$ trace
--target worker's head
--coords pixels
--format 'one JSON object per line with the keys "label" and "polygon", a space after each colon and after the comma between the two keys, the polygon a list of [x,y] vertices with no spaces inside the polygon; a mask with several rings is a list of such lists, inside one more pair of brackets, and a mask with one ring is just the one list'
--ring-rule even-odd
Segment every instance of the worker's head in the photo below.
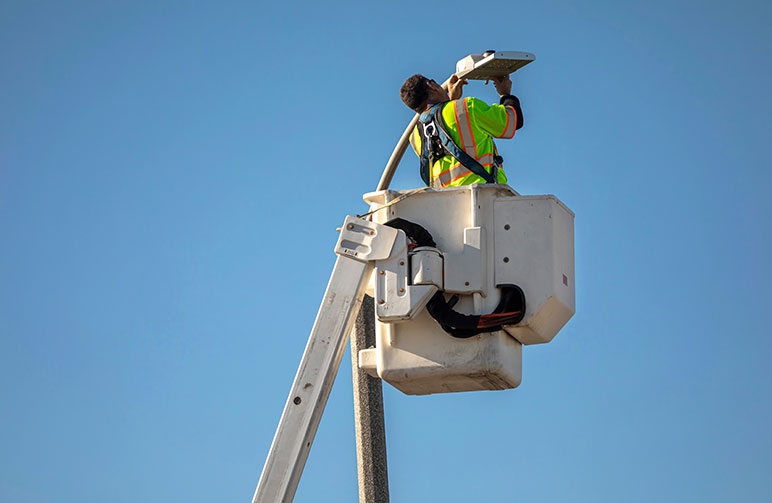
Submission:
{"label": "worker's head", "polygon": [[428,105],[448,101],[449,97],[446,91],[438,84],[433,80],[427,78],[420,74],[416,74],[407,79],[403,85],[400,92],[401,99],[406,105],[417,113],[423,112]]}

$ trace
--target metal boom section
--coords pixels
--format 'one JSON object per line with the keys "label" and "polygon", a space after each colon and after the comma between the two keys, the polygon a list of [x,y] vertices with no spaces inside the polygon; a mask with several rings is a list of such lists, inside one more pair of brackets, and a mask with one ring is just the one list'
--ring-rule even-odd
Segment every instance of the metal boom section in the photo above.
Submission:
{"label": "metal boom section", "polygon": [[292,501],[344,353],[352,327],[361,303],[376,260],[388,258],[399,230],[349,216],[344,223],[336,248],[338,256],[283,412],[253,499],[253,503],[288,503]]}

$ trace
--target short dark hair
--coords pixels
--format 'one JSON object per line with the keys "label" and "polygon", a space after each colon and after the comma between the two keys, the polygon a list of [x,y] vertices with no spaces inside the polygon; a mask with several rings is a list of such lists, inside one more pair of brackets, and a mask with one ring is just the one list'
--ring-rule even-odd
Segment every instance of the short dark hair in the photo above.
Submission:
{"label": "short dark hair", "polygon": [[426,105],[429,97],[429,92],[427,84],[428,79],[420,74],[415,74],[405,81],[400,91],[400,96],[403,102],[411,109],[418,113],[422,112]]}

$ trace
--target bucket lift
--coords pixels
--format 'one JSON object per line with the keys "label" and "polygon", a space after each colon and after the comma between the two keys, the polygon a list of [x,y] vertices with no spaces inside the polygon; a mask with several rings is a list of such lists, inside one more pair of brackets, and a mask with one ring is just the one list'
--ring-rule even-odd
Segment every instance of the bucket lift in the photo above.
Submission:
{"label": "bucket lift", "polygon": [[[521,381],[521,345],[549,343],[575,312],[574,278],[573,213],[554,196],[520,196],[508,186],[484,184],[424,191],[373,214],[375,222],[384,223],[397,218],[420,224],[436,239],[436,249],[421,247],[405,252],[393,254],[391,260],[377,261],[372,290],[376,308],[376,347],[359,353],[359,367],[410,395],[515,388]],[[462,339],[450,336],[424,308],[427,291],[440,291],[459,297],[455,309],[463,314],[485,314],[494,312],[499,304],[503,285],[518,287],[525,295],[524,313],[520,321],[497,330]],[[365,195],[372,208],[382,208],[401,194],[396,191],[381,191]]]}
{"label": "bucket lift", "polygon": [[[364,195],[373,215],[371,220],[350,216],[345,218],[335,249],[337,258],[254,496],[253,503],[292,502],[297,486],[365,292],[375,298],[376,322],[376,347],[359,351],[359,367],[412,395],[515,388],[521,383],[522,345],[549,343],[575,312],[573,213],[554,196],[521,196],[506,185],[489,184],[415,191],[384,190],[391,175],[385,172],[378,191]],[[453,309],[464,316],[492,313],[499,305],[504,285],[522,290],[525,300],[518,322],[463,339],[452,336],[425,309],[435,295],[452,295],[459,298]],[[470,55],[456,65],[460,77],[483,79],[510,73],[535,59],[532,54],[490,51],[480,55]],[[420,246],[403,226],[394,226],[396,220],[410,223],[431,236],[434,246]]]}

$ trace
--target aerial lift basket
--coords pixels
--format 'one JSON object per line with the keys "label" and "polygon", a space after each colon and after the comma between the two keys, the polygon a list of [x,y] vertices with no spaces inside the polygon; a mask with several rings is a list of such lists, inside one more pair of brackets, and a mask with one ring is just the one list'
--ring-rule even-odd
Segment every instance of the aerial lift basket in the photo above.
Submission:
{"label": "aerial lift basket", "polygon": [[[418,224],[429,232],[436,242],[436,249],[418,248],[376,263],[369,291],[374,296],[377,319],[375,348],[363,350],[359,356],[360,367],[381,378],[407,394],[424,394],[514,388],[521,382],[522,345],[548,343],[575,313],[573,213],[553,195],[521,196],[506,185],[485,184],[423,191],[390,206],[389,202],[400,196],[400,191],[381,191],[364,195],[372,209],[384,208],[373,213],[373,221],[382,224],[398,218]],[[525,313],[520,322],[464,339],[455,338],[444,330],[423,308],[429,297],[437,291],[460,298],[454,309],[464,314],[482,315],[493,312],[499,303],[503,285],[517,285],[525,295]],[[430,291],[428,285],[437,287]]]}

